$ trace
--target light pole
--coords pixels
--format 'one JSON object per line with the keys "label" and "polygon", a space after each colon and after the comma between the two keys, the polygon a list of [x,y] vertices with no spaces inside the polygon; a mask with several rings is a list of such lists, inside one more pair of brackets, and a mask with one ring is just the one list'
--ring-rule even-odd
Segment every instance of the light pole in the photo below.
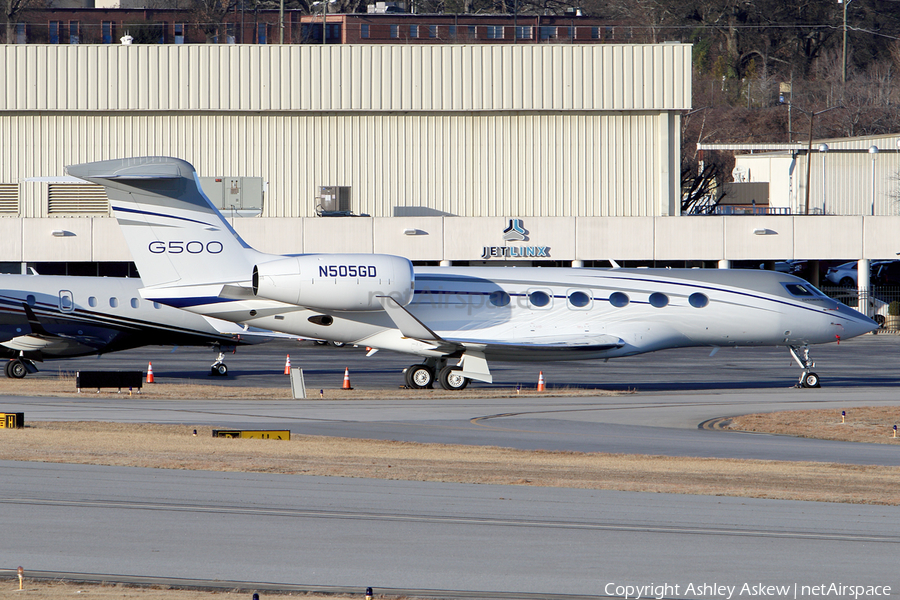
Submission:
{"label": "light pole", "polygon": [[822,197],[823,201],[822,206],[822,215],[827,214],[826,207],[826,186],[825,182],[826,168],[826,155],[829,149],[827,144],[823,143],[819,145],[818,149],[822,157]]}
{"label": "light pole", "polygon": [[[844,108],[840,106],[835,106],[816,112],[808,111],[799,107],[795,107],[808,116],[810,120],[809,131],[807,155],[806,191],[805,198],[805,209],[804,214],[808,215],[810,206],[810,177],[812,145],[813,123],[815,116],[828,112],[837,108]],[[789,105],[790,109],[793,105]]]}
{"label": "light pole", "polygon": [[875,188],[876,180],[876,173],[875,168],[876,160],[879,150],[875,144],[869,147],[868,151],[872,159],[872,173],[871,184],[872,192],[871,211],[870,213],[873,217],[875,213],[875,206],[876,192]]}

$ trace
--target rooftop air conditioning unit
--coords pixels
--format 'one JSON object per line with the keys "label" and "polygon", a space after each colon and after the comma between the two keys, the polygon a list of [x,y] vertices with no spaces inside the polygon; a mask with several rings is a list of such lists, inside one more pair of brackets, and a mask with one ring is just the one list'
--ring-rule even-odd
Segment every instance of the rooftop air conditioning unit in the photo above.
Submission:
{"label": "rooftop air conditioning unit", "polygon": [[351,211],[351,203],[350,186],[320,186],[319,191],[319,212],[324,215],[337,213],[339,214],[344,213],[349,214]]}

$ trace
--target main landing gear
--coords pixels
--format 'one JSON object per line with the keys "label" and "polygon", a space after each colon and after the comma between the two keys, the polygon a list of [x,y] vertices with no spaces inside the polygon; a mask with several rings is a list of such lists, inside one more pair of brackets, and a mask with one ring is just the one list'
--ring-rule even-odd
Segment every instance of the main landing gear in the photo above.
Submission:
{"label": "main landing gear", "polygon": [[799,381],[796,387],[809,388],[821,388],[819,376],[810,370],[815,367],[815,363],[810,360],[809,355],[809,348],[807,344],[802,346],[790,346],[790,351],[793,357],[803,370]]}
{"label": "main landing gear", "polygon": [[436,378],[443,389],[454,391],[465,389],[469,383],[469,378],[460,375],[461,368],[454,365],[448,365],[446,360],[428,359],[425,363],[413,365],[404,370],[406,386],[411,389],[432,389]]}
{"label": "main landing gear", "polygon": [[220,351],[216,360],[211,366],[210,375],[213,376],[226,376],[228,373],[228,369],[224,362],[224,352]]}
{"label": "main landing gear", "polygon": [[34,373],[38,370],[32,361],[24,358],[17,358],[15,359],[9,360],[5,366],[5,375],[9,378],[22,379],[29,373]]}

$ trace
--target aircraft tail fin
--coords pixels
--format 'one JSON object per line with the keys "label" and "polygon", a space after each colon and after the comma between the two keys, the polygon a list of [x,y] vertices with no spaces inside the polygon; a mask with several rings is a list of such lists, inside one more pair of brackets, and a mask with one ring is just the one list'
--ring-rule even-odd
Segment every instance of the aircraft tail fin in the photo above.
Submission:
{"label": "aircraft tail fin", "polygon": [[119,222],[145,286],[187,286],[250,281],[254,265],[261,255],[247,245],[212,204],[202,190],[195,169],[188,162],[172,157],[141,157],[94,162],[68,166],[67,171],[70,175],[104,186],[115,216]]}

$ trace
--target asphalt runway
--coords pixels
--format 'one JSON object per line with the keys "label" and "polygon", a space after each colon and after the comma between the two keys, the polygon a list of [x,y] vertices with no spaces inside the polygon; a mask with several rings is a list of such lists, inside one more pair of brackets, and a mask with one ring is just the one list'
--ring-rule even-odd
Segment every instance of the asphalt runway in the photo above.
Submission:
{"label": "asphalt runway", "polygon": [[[189,583],[255,589],[344,591],[359,594],[368,585],[387,593],[444,597],[544,598],[623,597],[631,586],[656,585],[654,598],[823,597],[802,586],[831,585],[891,586],[892,596],[900,591],[897,561],[900,556],[900,509],[895,507],[562,489],[144,469],[0,461],[0,527],[7,542],[0,546],[0,565],[17,565],[52,576]],[[537,365],[497,365],[493,370],[502,385],[528,384],[540,368],[552,385],[631,391],[617,396],[426,400],[207,400],[169,401],[105,393],[56,398],[0,397],[0,410],[26,412],[26,420],[105,420],[286,428],[298,433],[537,448],[707,456],[732,456],[899,465],[898,446],[828,442],[698,429],[707,419],[762,410],[817,407],[851,412],[854,405],[897,405],[897,336],[871,336],[813,350],[825,388],[813,390],[791,388],[800,372],[785,350],[755,349],[670,351],[615,361]],[[233,375],[221,380],[204,375],[213,353],[194,349],[148,349],[55,363],[62,368],[135,368],[152,359],[158,380],[236,385],[289,386],[282,372],[285,353],[306,372],[308,386],[338,387],[346,365],[356,387],[393,388],[409,359],[384,352],[365,359],[361,350],[278,343],[241,350],[229,363]],[[857,597],[877,598],[877,587]],[[55,376],[52,366],[36,378]],[[784,588],[760,591],[756,585]]]}

